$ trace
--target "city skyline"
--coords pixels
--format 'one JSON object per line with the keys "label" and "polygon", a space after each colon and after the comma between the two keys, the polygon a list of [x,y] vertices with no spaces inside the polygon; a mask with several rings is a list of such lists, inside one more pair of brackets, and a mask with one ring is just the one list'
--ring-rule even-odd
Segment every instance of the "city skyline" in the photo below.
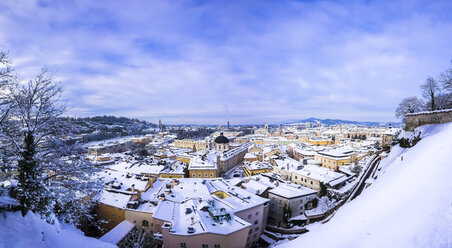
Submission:
{"label": "city skyline", "polygon": [[233,124],[271,124],[290,119],[303,119],[311,117],[363,121],[398,122],[394,115],[395,108],[402,98],[419,94],[419,86],[429,76],[435,76],[451,65],[452,49],[449,42],[452,35],[452,3],[448,1],[334,2],[289,1],[275,2],[268,1],[224,2],[185,1],[181,2],[156,1],[112,2],[108,4],[89,1],[5,1],[0,4],[0,47],[13,60],[15,69],[26,79],[38,73],[41,65],[55,71],[64,88],[63,100],[69,107],[68,115],[77,116],[112,115],[143,119],[157,124],[160,118],[167,124],[217,124],[229,121]]}

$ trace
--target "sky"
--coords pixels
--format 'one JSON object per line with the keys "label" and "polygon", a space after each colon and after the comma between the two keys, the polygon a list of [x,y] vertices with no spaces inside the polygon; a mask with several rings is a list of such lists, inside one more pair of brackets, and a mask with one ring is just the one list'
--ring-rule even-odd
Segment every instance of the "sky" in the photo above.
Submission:
{"label": "sky", "polygon": [[76,116],[112,115],[138,118],[156,123],[160,119],[166,124],[225,124],[228,120],[232,124],[252,124],[275,123],[289,119],[320,118],[335,118],[363,121],[395,121],[394,111],[401,99],[411,96],[420,96],[419,86],[429,75],[435,76],[452,65],[452,1],[396,1],[253,1],[204,1],[164,0],[160,1],[80,0],[43,1],[25,0],[1,0],[0,5],[0,51],[7,51],[17,71],[25,79],[37,74],[42,66],[46,66],[57,73],[57,78],[64,87],[63,101],[68,107],[67,115]]}

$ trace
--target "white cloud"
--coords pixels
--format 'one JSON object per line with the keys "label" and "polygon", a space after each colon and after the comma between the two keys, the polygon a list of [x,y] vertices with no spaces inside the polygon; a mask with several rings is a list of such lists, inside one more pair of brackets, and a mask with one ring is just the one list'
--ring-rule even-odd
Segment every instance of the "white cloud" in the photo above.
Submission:
{"label": "white cloud", "polygon": [[394,120],[393,111],[402,97],[418,94],[418,86],[429,74],[434,75],[447,67],[452,53],[450,42],[452,35],[452,23],[447,11],[452,9],[449,1],[437,2],[353,2],[346,5],[327,1],[304,3],[290,1],[277,3],[257,1],[234,4],[227,2],[210,2],[199,4],[189,1],[178,2],[156,1],[112,2],[108,5],[94,1],[59,2],[5,1],[0,4],[0,50],[9,50],[19,71],[26,76],[34,75],[42,64],[56,69],[65,87],[65,101],[72,107],[71,113],[78,115],[114,114],[143,118],[154,121],[162,117],[173,123],[219,123],[228,120],[236,123],[265,122],[313,116],[365,120]]}

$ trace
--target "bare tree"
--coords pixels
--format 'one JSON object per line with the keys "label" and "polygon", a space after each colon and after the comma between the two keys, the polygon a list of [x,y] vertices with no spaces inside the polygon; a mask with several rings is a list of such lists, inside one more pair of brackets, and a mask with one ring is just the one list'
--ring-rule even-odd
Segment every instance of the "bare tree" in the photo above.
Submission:
{"label": "bare tree", "polygon": [[152,237],[152,232],[144,229],[140,229],[134,228],[126,237],[124,243],[119,247],[124,248],[140,248],[153,247],[154,243]]}
{"label": "bare tree", "polygon": [[413,113],[418,112],[423,110],[424,105],[422,101],[416,97],[409,97],[404,99],[403,99],[396,110],[395,115],[398,118],[402,118],[404,122],[405,120],[405,115],[409,113]]}
{"label": "bare tree", "polygon": [[[10,83],[13,78],[11,65],[11,61],[8,58],[6,53],[2,52],[0,52],[0,91],[3,92],[6,90],[6,86]],[[6,120],[9,113],[9,100],[5,94],[0,94],[0,125]]]}
{"label": "bare tree", "polygon": [[6,171],[10,166],[10,162],[9,160],[12,155],[11,150],[9,148],[9,140],[5,134],[9,130],[16,127],[8,122],[11,110],[10,106],[11,100],[6,93],[8,89],[8,85],[12,83],[13,79],[13,71],[11,67],[11,62],[7,56],[7,54],[3,52],[0,52],[0,157],[0,165],[1,171]]}
{"label": "bare tree", "polygon": [[420,86],[422,93],[423,97],[427,100],[427,109],[431,111],[437,110],[437,107],[436,103],[437,97],[440,93],[440,88],[437,81],[431,77],[428,77],[425,83]]}
{"label": "bare tree", "polygon": [[46,139],[60,131],[55,125],[60,115],[64,112],[65,108],[58,103],[62,90],[58,83],[54,82],[54,75],[43,69],[39,75],[26,83],[18,82],[8,85],[11,114],[10,122],[15,123],[19,129],[11,130],[7,134],[19,154],[18,165],[19,178],[18,191],[18,198],[24,216],[30,210],[40,212],[46,212],[48,204],[44,185],[42,180],[43,168],[43,161],[45,157],[45,147]]}
{"label": "bare tree", "polygon": [[452,108],[452,93],[441,93],[443,94],[439,94],[436,98],[436,102],[435,103],[438,110],[445,109],[447,109]]}
{"label": "bare tree", "polygon": [[18,178],[17,197],[22,209],[22,214],[32,211],[49,216],[53,213],[63,217],[65,221],[77,224],[79,219],[87,220],[87,216],[91,211],[92,202],[85,200],[97,192],[101,186],[93,176],[96,169],[85,158],[86,150],[77,143],[72,144],[66,140],[71,136],[73,125],[61,116],[65,110],[65,106],[59,102],[63,90],[60,83],[55,80],[55,74],[44,68],[36,77],[26,82],[16,81],[7,85],[7,92],[6,97],[9,101],[10,112],[6,123],[15,128],[6,128],[1,137],[10,144],[10,149],[15,151]]}
{"label": "bare tree", "polygon": [[439,96],[439,104],[441,109],[452,108],[452,68],[447,69],[447,70],[440,74],[438,82],[441,84],[442,88],[445,92]]}
{"label": "bare tree", "polygon": [[439,78],[439,82],[440,82],[444,90],[446,90],[450,92],[448,93],[452,93],[452,68],[447,69],[447,70],[440,74]]}

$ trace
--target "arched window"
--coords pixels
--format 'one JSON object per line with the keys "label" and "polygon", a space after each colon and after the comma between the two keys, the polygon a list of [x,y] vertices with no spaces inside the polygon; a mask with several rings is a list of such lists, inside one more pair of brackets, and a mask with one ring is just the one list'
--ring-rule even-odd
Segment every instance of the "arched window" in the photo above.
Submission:
{"label": "arched window", "polygon": [[149,224],[147,220],[143,220],[142,222],[142,226],[147,227],[149,226]]}

